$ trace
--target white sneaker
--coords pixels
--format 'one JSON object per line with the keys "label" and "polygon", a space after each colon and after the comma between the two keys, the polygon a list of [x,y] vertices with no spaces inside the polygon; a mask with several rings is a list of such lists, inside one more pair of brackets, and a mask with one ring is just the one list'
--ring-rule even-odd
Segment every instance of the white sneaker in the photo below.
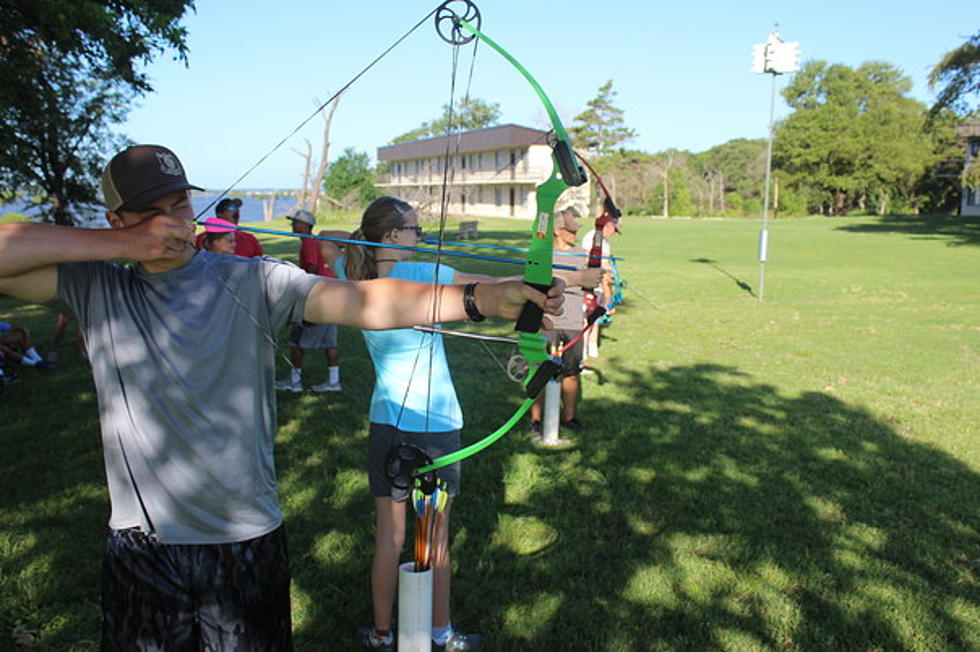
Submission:
{"label": "white sneaker", "polygon": [[337,392],[342,391],[342,387],[339,382],[335,383],[331,383],[328,381],[318,384],[312,385],[311,390],[318,392]]}
{"label": "white sneaker", "polygon": [[304,391],[300,382],[294,382],[291,380],[283,379],[275,381],[275,387],[277,390],[290,391],[296,393]]}

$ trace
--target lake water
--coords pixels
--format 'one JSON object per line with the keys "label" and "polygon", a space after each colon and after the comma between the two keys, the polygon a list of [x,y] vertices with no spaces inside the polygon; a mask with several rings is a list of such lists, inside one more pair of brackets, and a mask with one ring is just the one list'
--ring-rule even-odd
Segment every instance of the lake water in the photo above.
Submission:
{"label": "lake water", "polygon": [[[262,200],[248,196],[241,196],[242,203],[240,222],[260,222],[264,220]],[[192,198],[192,203],[196,215],[207,208],[207,211],[203,217],[214,216],[214,207],[217,203],[217,195],[213,193],[193,193]],[[296,209],[296,202],[294,197],[277,197],[273,208],[274,218],[279,218],[291,213]],[[39,215],[38,209],[32,206],[27,206],[23,203],[14,203],[12,204],[0,204],[0,215],[8,213],[19,213],[32,217]],[[103,207],[93,207],[93,214],[100,216],[105,213]],[[214,201],[214,206],[208,207]]]}
{"label": "lake water", "polygon": [[[264,220],[263,205],[262,200],[248,196],[241,196],[242,204],[240,211],[240,222],[258,222]],[[206,213],[201,217],[210,217],[215,215],[214,208],[217,204],[217,194],[200,194],[196,193],[191,197],[196,215],[207,208]],[[296,201],[294,197],[289,197],[276,197],[273,211],[273,218],[276,219],[296,211]],[[208,208],[213,201],[214,205]]]}

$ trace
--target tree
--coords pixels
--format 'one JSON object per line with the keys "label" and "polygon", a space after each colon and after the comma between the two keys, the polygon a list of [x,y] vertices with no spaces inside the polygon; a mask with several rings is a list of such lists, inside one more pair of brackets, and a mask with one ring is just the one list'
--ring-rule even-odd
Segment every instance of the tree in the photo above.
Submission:
{"label": "tree", "polygon": [[499,103],[488,103],[478,98],[461,98],[457,103],[455,110],[451,110],[448,104],[443,105],[441,117],[425,122],[420,127],[399,136],[392,140],[392,144],[412,141],[426,138],[442,136],[459,131],[467,131],[484,128],[496,125],[501,115]]}
{"label": "tree", "polygon": [[649,191],[649,202],[652,208],[659,209],[659,214],[664,217],[669,217],[673,215],[689,215],[692,211],[690,186],[687,176],[687,171],[691,156],[688,152],[679,151],[675,149],[669,149],[657,154],[653,157],[652,166],[658,179],[657,183],[653,184]]}
{"label": "tree", "polygon": [[358,152],[350,146],[329,167],[326,175],[323,180],[323,186],[326,194],[348,205],[365,205],[380,195],[375,187],[375,173],[371,167],[368,153]]}
{"label": "tree", "polygon": [[[314,161],[312,155],[312,145],[308,139],[304,139],[307,147],[305,154],[294,149],[296,153],[303,157],[305,161],[302,186],[297,192],[297,204],[301,208],[315,213],[318,209],[323,179],[328,166],[330,143],[330,132],[332,121],[339,104],[340,95],[331,102],[329,111],[322,107],[320,114],[324,121],[320,156],[315,174],[312,170]],[[320,100],[314,100],[317,106],[321,105]]]}
{"label": "tree", "polygon": [[0,0],[0,73],[5,82],[26,77],[31,73],[33,64],[47,53],[55,53],[73,67],[90,71],[104,79],[115,79],[141,94],[152,90],[146,74],[137,67],[151,62],[155,55],[167,49],[173,49],[180,60],[187,61],[186,30],[178,21],[188,9],[193,9],[193,0]]}
{"label": "tree", "polygon": [[45,216],[59,223],[71,223],[73,207],[95,202],[100,164],[120,141],[109,133],[109,126],[122,121],[133,98],[151,91],[149,80],[140,67],[166,48],[176,49],[177,57],[186,61],[185,29],[177,22],[193,2],[189,0],[0,0],[0,69],[4,81],[0,88],[0,179],[13,193],[42,195],[46,199]]}
{"label": "tree", "polygon": [[945,54],[941,61],[934,67],[929,76],[929,88],[942,87],[931,111],[933,115],[945,109],[950,109],[963,113],[970,112],[966,97],[980,93],[980,30],[963,44]]}
{"label": "tree", "polygon": [[607,156],[593,160],[593,164],[605,180],[620,209],[629,214],[638,213],[651,213],[656,212],[649,204],[649,188],[658,182],[659,176],[654,163],[654,156],[643,151],[620,149]]}
{"label": "tree", "polygon": [[0,140],[0,184],[19,192],[39,192],[47,199],[40,209],[45,218],[60,224],[73,224],[80,207],[98,203],[99,196],[96,183],[108,152],[122,147],[124,139],[110,132],[109,125],[121,121],[128,109],[130,94],[109,81],[78,81],[72,72],[56,65],[47,67],[35,78],[32,89],[15,104],[0,106],[0,121],[5,126]]}
{"label": "tree", "polygon": [[917,183],[931,168],[936,156],[933,145],[925,129],[925,106],[905,95],[911,90],[911,81],[889,63],[871,62],[863,64],[856,70],[843,65],[812,61],[807,63],[782,93],[795,112],[778,125],[774,142],[773,166],[786,174],[789,184],[801,192],[817,190],[823,198],[818,209],[837,215],[856,209],[866,209],[870,199],[876,201],[880,211],[886,210],[889,200],[896,197],[913,206],[917,203],[914,190]]}
{"label": "tree", "polygon": [[[731,195],[736,194],[742,199],[761,198],[764,182],[767,141],[763,139],[734,139],[716,146],[695,156],[694,161],[707,185],[705,208],[711,213],[717,211],[723,214],[729,209]],[[737,205],[741,206],[743,202],[736,200]]]}
{"label": "tree", "polygon": [[612,105],[617,92],[612,90],[613,81],[609,80],[599,88],[597,96],[588,102],[586,110],[574,118],[574,122],[569,132],[577,148],[590,151],[594,155],[608,155],[618,146],[636,137],[636,132],[624,125],[623,116],[624,111]]}

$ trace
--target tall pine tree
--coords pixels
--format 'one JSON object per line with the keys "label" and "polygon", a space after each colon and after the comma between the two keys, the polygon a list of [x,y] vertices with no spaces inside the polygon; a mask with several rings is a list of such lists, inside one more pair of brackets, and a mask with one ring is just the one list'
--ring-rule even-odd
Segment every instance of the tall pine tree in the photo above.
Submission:
{"label": "tall pine tree", "polygon": [[609,80],[599,88],[597,96],[588,102],[586,110],[574,118],[574,123],[569,132],[578,149],[588,151],[594,155],[605,155],[614,151],[617,146],[636,137],[636,132],[624,125],[623,116],[624,111],[613,104],[616,93],[613,89],[613,81]]}

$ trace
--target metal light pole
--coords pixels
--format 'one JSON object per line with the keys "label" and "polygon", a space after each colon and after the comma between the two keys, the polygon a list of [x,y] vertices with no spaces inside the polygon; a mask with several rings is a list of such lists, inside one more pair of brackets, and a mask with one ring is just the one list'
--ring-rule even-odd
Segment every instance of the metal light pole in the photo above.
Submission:
{"label": "metal light pole", "polygon": [[770,184],[776,86],[776,75],[799,71],[800,50],[798,42],[784,42],[779,34],[778,27],[768,36],[765,43],[753,45],[753,59],[752,72],[759,74],[772,74],[767,152],[762,223],[759,241],[758,259],[760,264],[758,301],[764,300],[765,264],[767,260],[769,239],[768,226]]}

